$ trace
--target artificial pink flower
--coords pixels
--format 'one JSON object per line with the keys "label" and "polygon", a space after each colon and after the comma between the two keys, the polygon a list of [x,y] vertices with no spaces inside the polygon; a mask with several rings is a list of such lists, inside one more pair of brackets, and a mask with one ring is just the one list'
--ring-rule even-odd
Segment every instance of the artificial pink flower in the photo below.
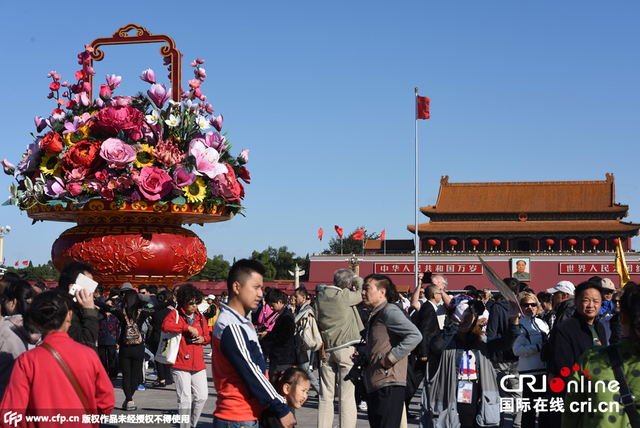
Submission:
{"label": "artificial pink flower", "polygon": [[239,162],[244,164],[248,163],[248,154],[249,150],[247,149],[243,149],[238,157]]}
{"label": "artificial pink flower", "polygon": [[221,114],[216,117],[217,116],[212,116],[209,121],[212,126],[219,132],[220,132],[223,124],[223,118],[222,114]]}
{"label": "artificial pink flower", "polygon": [[72,196],[78,196],[82,191],[82,184],[81,184],[77,182],[67,183],[66,187]]}
{"label": "artificial pink flower", "polygon": [[101,99],[105,100],[105,101],[110,99],[111,97],[111,89],[109,85],[103,84],[101,86],[100,84],[100,89],[99,94]]}
{"label": "artificial pink flower", "polygon": [[121,169],[125,167],[136,158],[137,153],[131,146],[119,139],[115,138],[109,138],[103,142],[100,151],[100,156],[105,159],[109,167],[113,169]]}
{"label": "artificial pink flower", "polygon": [[194,183],[197,177],[196,173],[190,173],[186,171],[183,167],[178,167],[173,174],[173,178],[175,183],[177,187],[181,188],[190,185]]}
{"label": "artificial pink flower", "polygon": [[15,171],[15,166],[12,164],[5,158],[1,163],[3,167],[5,174],[9,175],[13,175]]}
{"label": "artificial pink flower", "polygon": [[49,86],[50,90],[53,91],[57,91],[59,90],[61,85],[60,82],[54,81]]}
{"label": "artificial pink flower", "polygon": [[86,170],[83,168],[75,168],[65,174],[67,181],[78,181],[83,180],[86,176]]}
{"label": "artificial pink flower", "polygon": [[114,74],[110,75],[107,75],[106,78],[107,84],[113,89],[114,89],[120,86],[122,78],[121,76],[117,76]]}
{"label": "artificial pink flower", "polygon": [[197,175],[206,175],[212,179],[217,175],[226,173],[228,170],[226,164],[221,164],[218,162],[219,158],[219,153],[214,148],[208,147],[200,140],[192,140],[189,147],[189,154],[196,158],[196,163]]}
{"label": "artificial pink flower", "polygon": [[148,83],[154,84],[156,83],[154,70],[153,72],[150,68],[144,71],[143,72],[141,77],[140,75],[141,80],[142,80]]}
{"label": "artificial pink flower", "polygon": [[164,84],[160,85],[156,84],[153,84],[150,90],[147,91],[148,96],[154,103],[158,109],[161,109],[166,101],[169,99],[169,94]]}
{"label": "artificial pink flower", "polygon": [[160,199],[169,193],[173,188],[171,177],[163,170],[158,167],[144,166],[136,179],[140,192],[148,199],[154,201]]}

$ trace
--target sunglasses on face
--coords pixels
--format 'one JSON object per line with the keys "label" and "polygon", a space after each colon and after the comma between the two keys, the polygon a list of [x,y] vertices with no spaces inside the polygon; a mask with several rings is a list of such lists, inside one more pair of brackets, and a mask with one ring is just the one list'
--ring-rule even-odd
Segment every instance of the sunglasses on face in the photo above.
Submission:
{"label": "sunglasses on face", "polygon": [[616,304],[620,304],[620,300],[618,299],[612,299],[612,303]]}
{"label": "sunglasses on face", "polygon": [[526,303],[522,304],[523,309],[524,308],[531,307],[537,307],[537,304],[535,303]]}
{"label": "sunglasses on face", "polygon": [[197,305],[198,303],[199,302],[191,301],[193,302],[189,302],[186,304],[190,306],[194,305]]}
{"label": "sunglasses on face", "polygon": [[604,290],[604,294],[611,294],[615,291],[612,290]]}

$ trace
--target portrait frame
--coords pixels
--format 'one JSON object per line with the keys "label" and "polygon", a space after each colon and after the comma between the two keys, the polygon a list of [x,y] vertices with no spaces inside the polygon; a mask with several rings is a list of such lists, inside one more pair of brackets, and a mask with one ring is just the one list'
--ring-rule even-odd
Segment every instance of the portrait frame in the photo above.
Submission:
{"label": "portrait frame", "polygon": [[[531,264],[530,257],[514,257],[510,259],[510,271],[511,277],[515,278],[523,282],[531,282]],[[518,262],[524,262],[525,264],[524,272],[518,272]]]}

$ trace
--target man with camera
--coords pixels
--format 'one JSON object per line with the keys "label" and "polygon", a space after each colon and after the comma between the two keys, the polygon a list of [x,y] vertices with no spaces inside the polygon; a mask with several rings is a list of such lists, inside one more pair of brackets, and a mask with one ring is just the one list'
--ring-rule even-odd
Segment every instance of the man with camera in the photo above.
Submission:
{"label": "man with camera", "polygon": [[334,273],[333,285],[329,286],[320,283],[317,290],[318,327],[323,338],[325,348],[320,371],[321,390],[318,411],[318,428],[333,428],[334,391],[337,382],[339,389],[339,427],[344,428],[355,428],[357,419],[354,385],[351,381],[345,380],[353,365],[351,357],[355,351],[354,345],[360,343],[363,324],[357,312],[356,305],[362,301],[362,279],[354,275],[350,269],[340,269]]}

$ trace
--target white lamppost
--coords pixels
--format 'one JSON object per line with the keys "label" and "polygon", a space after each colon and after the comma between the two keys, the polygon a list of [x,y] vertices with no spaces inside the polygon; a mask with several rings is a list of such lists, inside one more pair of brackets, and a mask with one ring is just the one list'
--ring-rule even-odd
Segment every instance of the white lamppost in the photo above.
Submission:
{"label": "white lamppost", "polygon": [[[3,258],[3,239],[5,235],[9,234],[10,230],[11,232],[11,228],[8,224],[7,226],[0,226],[0,262],[2,262]],[[4,263],[1,264],[4,265]]]}

